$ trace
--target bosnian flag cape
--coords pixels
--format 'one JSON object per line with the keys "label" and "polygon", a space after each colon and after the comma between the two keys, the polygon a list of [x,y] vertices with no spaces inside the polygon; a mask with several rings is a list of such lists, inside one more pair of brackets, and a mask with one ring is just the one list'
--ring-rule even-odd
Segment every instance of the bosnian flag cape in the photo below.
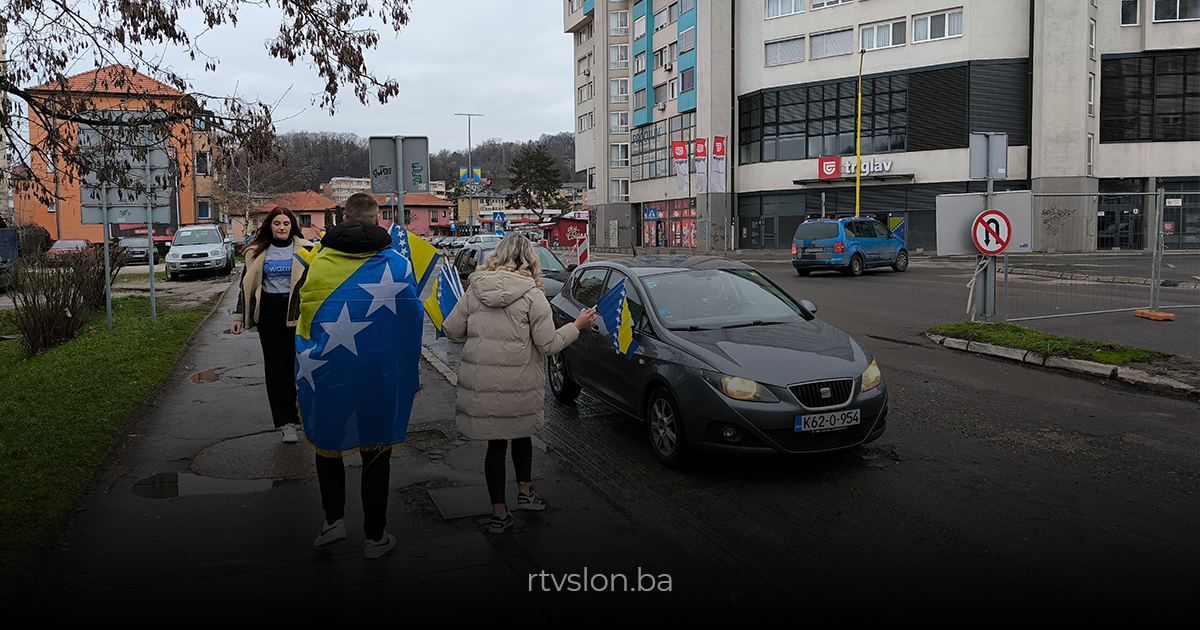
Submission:
{"label": "bosnian flag cape", "polygon": [[321,455],[338,458],[362,450],[384,450],[404,444],[414,397],[418,390],[420,348],[423,325],[422,305],[417,295],[412,262],[393,248],[360,254],[346,253],[326,246],[297,257],[308,267],[306,279],[300,290],[300,316],[296,331],[296,376],[298,404],[306,439]]}

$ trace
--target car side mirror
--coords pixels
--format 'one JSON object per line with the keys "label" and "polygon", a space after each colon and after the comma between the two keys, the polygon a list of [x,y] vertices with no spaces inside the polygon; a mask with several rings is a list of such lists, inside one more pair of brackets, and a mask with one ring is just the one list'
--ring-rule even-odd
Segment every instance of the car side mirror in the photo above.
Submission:
{"label": "car side mirror", "polygon": [[806,310],[813,314],[817,313],[817,306],[812,302],[806,299],[800,301],[800,305]]}
{"label": "car side mirror", "polygon": [[574,263],[567,265],[567,270],[568,272],[572,272],[576,269],[577,269],[579,265],[577,264],[572,264]]}

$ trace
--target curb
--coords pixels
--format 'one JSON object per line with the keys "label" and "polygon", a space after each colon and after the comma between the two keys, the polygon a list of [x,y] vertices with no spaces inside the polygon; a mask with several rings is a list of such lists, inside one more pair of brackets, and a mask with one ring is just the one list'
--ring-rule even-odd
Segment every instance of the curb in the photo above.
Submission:
{"label": "curb", "polygon": [[1016,362],[1036,365],[1052,369],[1059,369],[1109,379],[1117,380],[1131,384],[1166,388],[1187,394],[1200,394],[1200,389],[1171,378],[1152,374],[1140,369],[1117,366],[1090,361],[1052,356],[1048,357],[1037,352],[979,342],[971,342],[961,339],[926,333],[926,337],[938,344],[953,349],[1005,359]]}
{"label": "curb", "polygon": [[449,382],[451,386],[456,387],[458,381],[457,374],[452,370],[426,346],[423,344],[421,348],[422,357]]}

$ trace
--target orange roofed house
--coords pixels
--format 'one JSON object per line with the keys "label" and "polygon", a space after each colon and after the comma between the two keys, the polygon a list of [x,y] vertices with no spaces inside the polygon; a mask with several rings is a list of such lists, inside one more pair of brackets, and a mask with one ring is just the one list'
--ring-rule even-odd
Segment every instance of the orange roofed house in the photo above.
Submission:
{"label": "orange roofed house", "polygon": [[[283,207],[291,211],[296,217],[305,238],[311,240],[326,229],[326,210],[337,212],[341,204],[314,191],[303,191],[285,194],[255,209],[251,214],[251,225],[247,233],[254,234],[267,214],[276,207]],[[240,229],[235,228],[237,235],[242,233]]]}
{"label": "orange roofed house", "polygon": [[[165,225],[155,224],[155,233],[168,239],[178,226],[205,223],[226,225],[225,196],[213,171],[207,131],[194,124],[181,123],[174,134],[182,140],[182,146],[175,146],[177,181],[172,199],[171,223]],[[113,65],[69,77],[67,89],[71,93],[87,95],[98,109],[137,111],[149,109],[152,102],[158,107],[168,109],[185,95],[171,87],[123,66]],[[17,224],[37,224],[45,227],[55,238],[103,241],[103,228],[99,225],[85,225],[81,223],[80,185],[59,165],[58,185],[60,201],[57,208],[43,204],[29,192],[20,193],[14,200],[14,219]],[[54,191],[55,167],[38,155],[33,155],[29,176],[37,178],[50,190]],[[35,97],[51,99],[61,88],[56,84],[47,84],[27,89]],[[46,137],[40,118],[32,117],[30,124],[30,142],[36,145]],[[145,234],[145,225],[114,225],[113,236]],[[65,127],[74,123],[62,122]]]}

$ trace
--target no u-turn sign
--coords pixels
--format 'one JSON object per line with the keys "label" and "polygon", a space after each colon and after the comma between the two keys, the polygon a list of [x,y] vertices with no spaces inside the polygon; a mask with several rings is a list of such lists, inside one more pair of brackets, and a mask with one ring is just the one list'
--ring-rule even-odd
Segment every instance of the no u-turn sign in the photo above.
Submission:
{"label": "no u-turn sign", "polygon": [[994,210],[989,210],[980,214],[973,223],[972,228],[973,241],[979,251],[985,255],[990,256],[1000,254],[1006,249],[1011,238],[1011,226],[1008,218],[1001,212]]}

